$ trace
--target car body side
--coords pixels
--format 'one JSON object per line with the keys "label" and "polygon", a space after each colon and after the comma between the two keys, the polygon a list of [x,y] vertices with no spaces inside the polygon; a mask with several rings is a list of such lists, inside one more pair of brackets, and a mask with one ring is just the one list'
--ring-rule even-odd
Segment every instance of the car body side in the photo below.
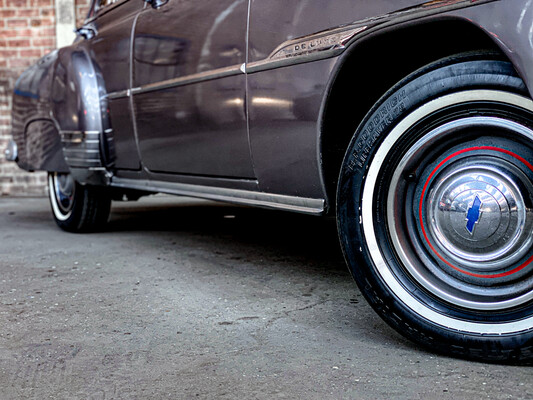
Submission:
{"label": "car body side", "polygon": [[[173,0],[156,10],[140,0],[121,0],[92,17],[85,24],[97,34],[87,40],[80,36],[71,46],[52,52],[27,70],[17,82],[14,93],[12,134],[18,150],[17,164],[23,169],[71,173],[79,183],[188,195],[317,214],[333,209],[336,180],[344,153],[356,127],[377,100],[402,77],[436,59],[463,51],[493,48],[508,57],[532,93],[533,85],[533,2],[526,0],[457,0],[453,1],[378,0],[370,2],[350,0],[271,1],[249,0],[222,1],[218,8],[199,1],[184,16],[202,18],[203,27],[181,34],[179,25],[167,28],[163,12],[172,12]],[[150,25],[162,25],[155,36],[150,30]],[[176,32],[163,37],[163,31]]]}

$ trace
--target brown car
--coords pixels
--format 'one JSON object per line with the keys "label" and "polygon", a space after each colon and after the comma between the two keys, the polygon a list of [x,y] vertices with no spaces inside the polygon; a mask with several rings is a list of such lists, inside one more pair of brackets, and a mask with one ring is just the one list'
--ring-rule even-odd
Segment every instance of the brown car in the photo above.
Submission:
{"label": "brown car", "polygon": [[75,232],[99,229],[107,221],[112,199],[132,199],[157,191],[319,215],[335,215],[347,264],[365,297],[384,320],[404,335],[435,350],[471,359],[520,362],[533,360],[533,72],[533,2],[529,0],[373,0],[216,0],[97,0],[73,44],[49,54],[23,73],[16,85],[13,104],[13,138],[6,155],[23,169],[48,171],[50,199],[55,220],[62,229]]}

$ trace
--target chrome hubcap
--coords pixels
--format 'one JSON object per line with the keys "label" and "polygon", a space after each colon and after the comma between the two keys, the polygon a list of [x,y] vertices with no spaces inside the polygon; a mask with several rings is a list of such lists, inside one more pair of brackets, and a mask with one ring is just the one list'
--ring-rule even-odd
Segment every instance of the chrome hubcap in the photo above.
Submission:
{"label": "chrome hubcap", "polygon": [[444,171],[443,177],[436,182],[427,197],[427,219],[431,238],[440,252],[455,263],[478,272],[496,271],[510,266],[525,255],[530,248],[533,232],[525,230],[526,225],[530,225],[525,200],[515,182],[519,181],[532,193],[531,182],[516,177],[524,177],[523,173],[511,164],[487,157],[474,157],[472,159]]}

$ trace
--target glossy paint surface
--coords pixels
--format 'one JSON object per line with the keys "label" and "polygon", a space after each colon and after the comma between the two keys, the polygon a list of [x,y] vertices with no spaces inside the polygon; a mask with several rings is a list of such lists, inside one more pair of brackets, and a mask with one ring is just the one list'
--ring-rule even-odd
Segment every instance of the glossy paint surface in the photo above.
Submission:
{"label": "glossy paint surface", "polygon": [[[136,114],[140,151],[145,167],[154,172],[161,172],[242,178],[254,178],[249,147],[245,106],[246,80],[244,74],[204,82],[133,95]],[[224,0],[213,2],[204,0],[180,2],[171,1],[159,9],[148,8],[140,14],[135,29],[133,51],[133,87],[140,87],[149,84],[158,84],[168,80],[233,66],[245,62],[246,50],[246,35],[248,4],[243,0]]]}
{"label": "glossy paint surface", "polygon": [[249,84],[250,136],[253,155],[260,187],[263,191],[303,197],[318,198],[323,194],[320,182],[320,166],[317,158],[318,150],[317,136],[319,123],[319,114],[327,82],[317,82],[315,76],[329,76],[335,63],[334,58],[287,68],[282,68],[249,75],[248,80]]}
{"label": "glossy paint surface", "polygon": [[236,76],[175,88],[134,95],[141,155],[145,166],[152,172],[160,172],[242,178],[254,178],[249,148],[244,101],[245,97],[245,76]]}
{"label": "glossy paint surface", "polygon": [[410,7],[414,7],[427,2],[423,0],[380,0],[364,1],[342,0],[329,1],[317,0],[296,1],[278,0],[267,1],[261,0],[251,0],[249,62],[255,62],[266,58],[279,45],[288,40],[308,35],[345,24],[349,24],[366,18],[378,16]]}
{"label": "glossy paint surface", "polygon": [[134,69],[133,88],[144,85],[240,64],[246,62],[246,39],[248,4],[246,0],[219,0],[215,2],[207,0],[170,1],[156,10],[148,6],[139,16],[135,28],[133,52]]}
{"label": "glossy paint surface", "polygon": [[530,93],[533,97],[533,1],[530,0],[508,1],[503,0],[484,4],[477,7],[454,12],[450,14],[473,23],[481,29],[485,31],[499,46],[513,62],[514,66],[526,83]]}
{"label": "glossy paint surface", "polygon": [[108,99],[108,108],[113,131],[113,135],[115,143],[115,168],[119,169],[136,170],[140,170],[141,167],[140,158],[135,137],[133,121],[133,113],[129,97],[115,99]]}
{"label": "glossy paint surface", "polygon": [[[96,32],[95,36],[90,39],[80,43],[91,57],[91,61],[103,76],[101,91],[103,95],[114,92],[130,89],[130,65],[131,35],[135,18],[144,7],[144,2],[135,0],[128,0],[108,10],[102,9],[101,14],[86,26],[94,28]],[[135,140],[132,109],[129,100],[109,100],[104,112],[110,119],[109,128],[112,128],[115,145],[114,163],[116,168],[132,169],[136,170],[140,169],[140,161]]]}
{"label": "glossy paint surface", "polygon": [[144,7],[144,1],[128,0],[111,9],[94,19],[88,26],[93,27],[96,31],[95,36],[90,39],[85,41],[84,46],[90,54],[91,59],[98,67],[105,79],[105,85],[106,93],[111,93],[129,88],[130,84],[129,68],[131,39],[131,32],[134,20],[136,16]]}
{"label": "glossy paint surface", "polygon": [[54,65],[57,59],[57,51],[54,51],[24,72],[17,82],[13,97],[12,130],[13,139],[18,146],[18,165],[22,168],[28,170],[49,170],[68,171],[68,167],[64,160],[60,138],[55,125],[49,118],[50,109],[49,103],[40,100],[51,98],[51,84]]}

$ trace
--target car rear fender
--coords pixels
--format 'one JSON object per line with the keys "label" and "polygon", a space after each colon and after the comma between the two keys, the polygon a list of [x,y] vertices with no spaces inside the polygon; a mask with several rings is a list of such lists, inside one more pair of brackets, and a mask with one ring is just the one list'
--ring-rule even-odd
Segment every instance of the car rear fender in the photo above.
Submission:
{"label": "car rear fender", "polygon": [[80,183],[102,183],[101,176],[108,176],[107,170],[113,163],[114,150],[112,132],[109,121],[105,91],[102,75],[78,43],[68,47],[54,51],[41,59],[22,74],[15,85],[13,100],[12,136],[18,151],[17,163],[22,168],[29,171],[42,170],[52,172],[71,172]]}
{"label": "car rear fender", "polygon": [[57,51],[54,51],[41,59],[22,74],[17,81],[14,88],[12,114],[12,136],[18,150],[16,160],[20,167],[28,171],[39,170],[65,172],[69,169],[64,159],[58,127],[51,115],[49,98],[54,65],[57,58]]}

